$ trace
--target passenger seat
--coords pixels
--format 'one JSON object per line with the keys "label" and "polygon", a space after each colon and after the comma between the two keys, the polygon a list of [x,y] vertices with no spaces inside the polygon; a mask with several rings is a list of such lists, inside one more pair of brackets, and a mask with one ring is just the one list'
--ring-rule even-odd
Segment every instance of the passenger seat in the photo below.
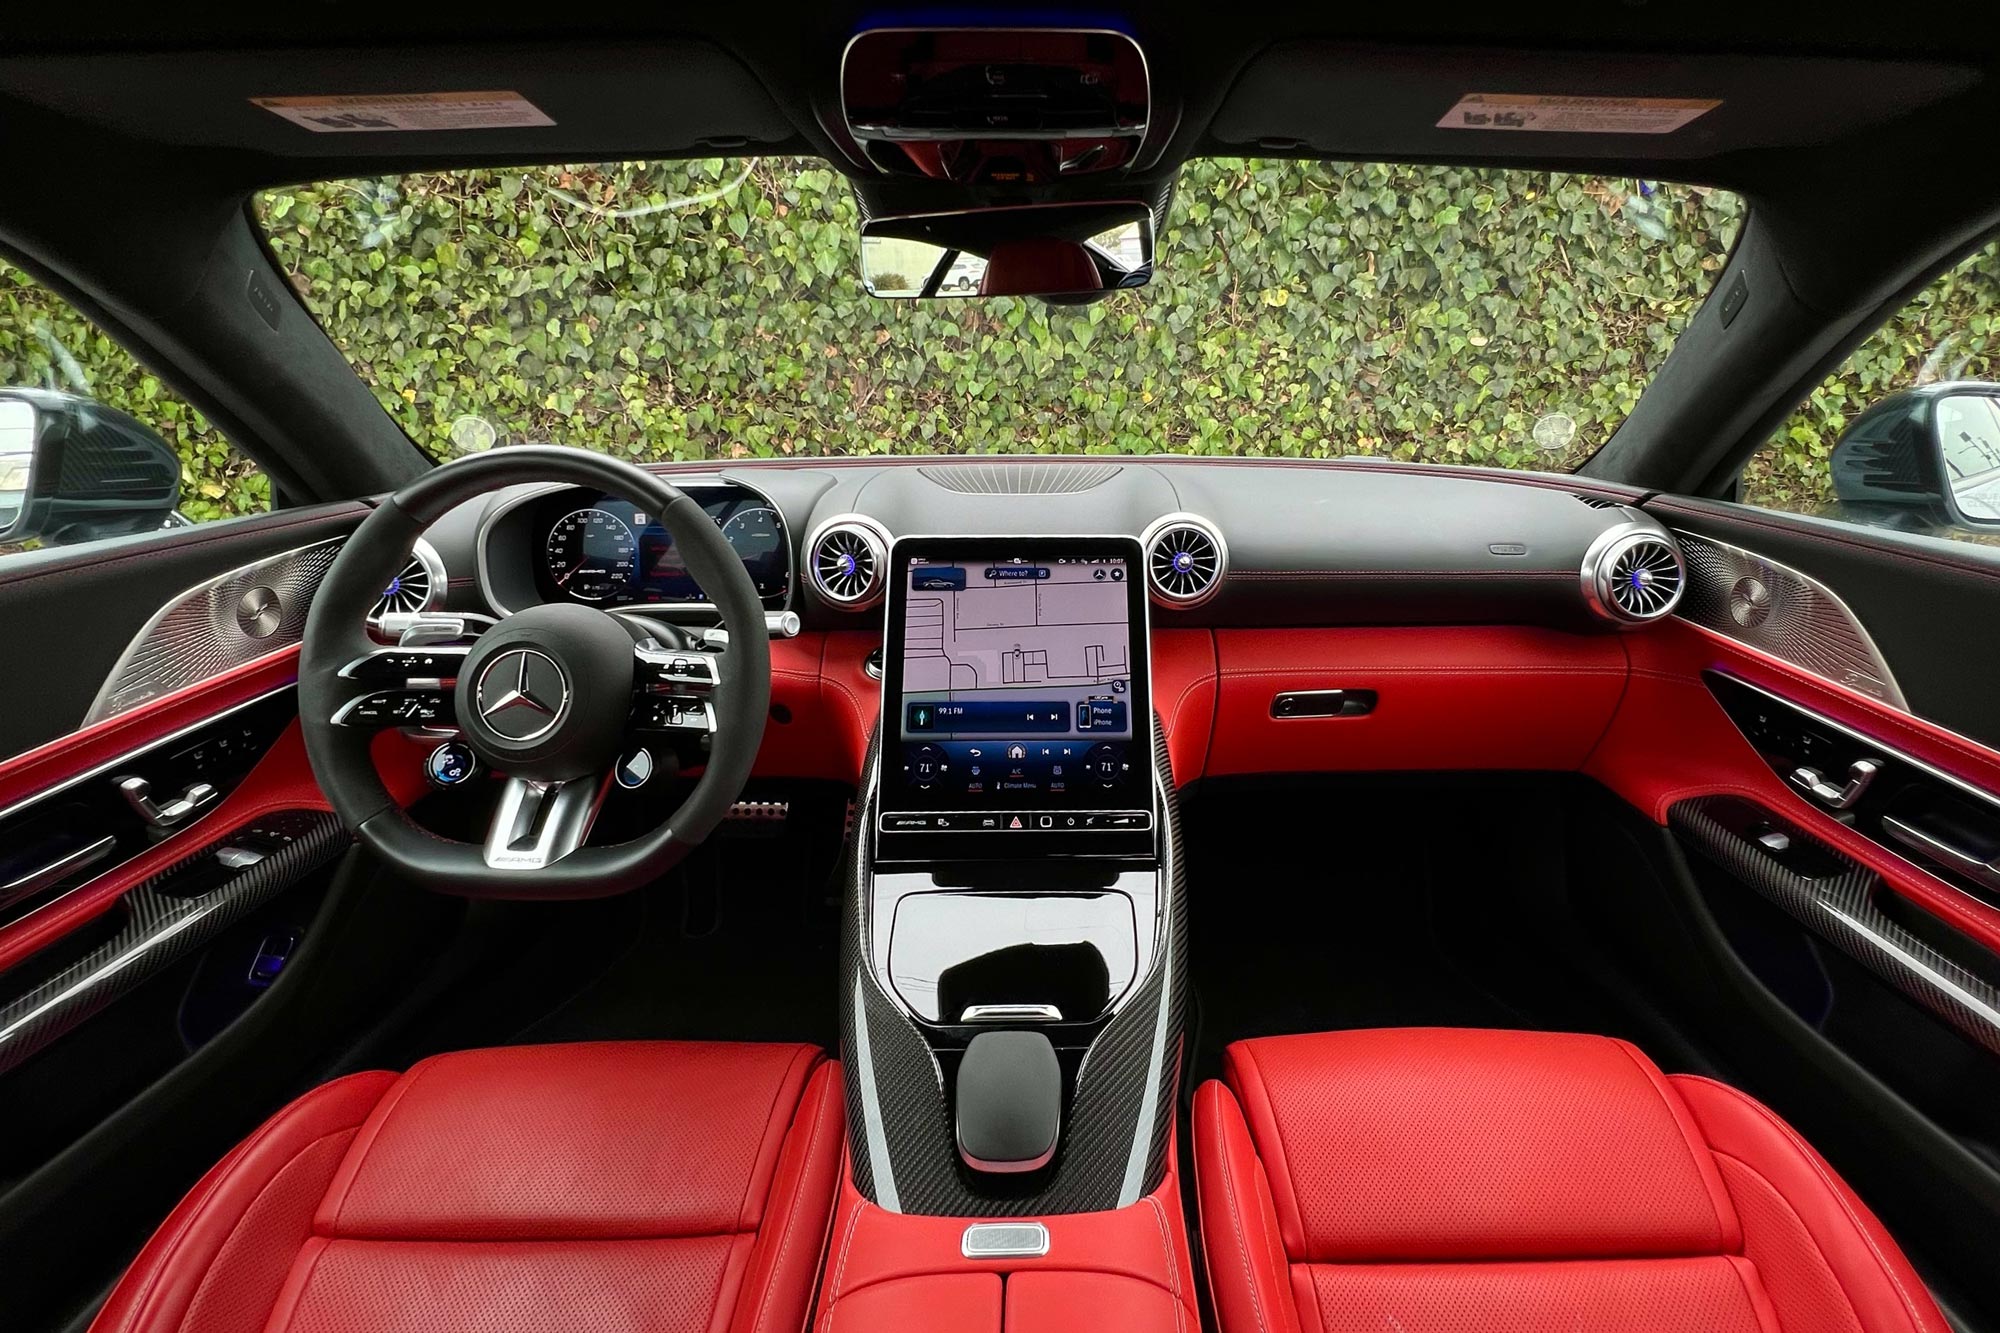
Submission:
{"label": "passenger seat", "polygon": [[1499,1333],[1575,1329],[1689,1333],[1950,1333],[1943,1316],[1891,1238],[1828,1164],[1775,1114],[1741,1092],[1704,1078],[1664,1075],[1631,1044],[1592,1035],[1412,1028],[1254,1039],[1227,1048],[1225,1078],[1197,1089],[1193,1123],[1201,1232],[1221,1333]]}

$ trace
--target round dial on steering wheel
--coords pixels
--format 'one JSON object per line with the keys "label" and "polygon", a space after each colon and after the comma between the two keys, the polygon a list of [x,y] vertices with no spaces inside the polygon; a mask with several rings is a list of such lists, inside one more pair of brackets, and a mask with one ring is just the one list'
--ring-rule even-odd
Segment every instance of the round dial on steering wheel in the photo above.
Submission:
{"label": "round dial on steering wheel", "polygon": [[[760,745],[769,703],[769,646],[761,598],[731,545],[700,505],[660,477],[606,456],[552,447],[516,447],[463,459],[438,468],[385,500],[343,545],[314,598],[301,649],[299,697],[307,753],[322,790],[356,836],[404,873],[433,888],[475,896],[542,898],[597,896],[624,891],[661,874],[707,836],[739,795]],[[571,603],[536,606],[506,617],[471,643],[380,647],[364,631],[366,613],[425,528],[455,506],[508,484],[565,481],[629,497],[656,514],[729,632],[728,652],[673,651],[636,639],[626,623],[595,607]],[[375,769],[370,742],[383,727],[452,725],[504,782],[483,846],[442,838],[414,824],[391,797]],[[637,739],[663,733],[710,738],[702,775],[684,804],[656,829],[627,843],[583,846],[621,752]]]}

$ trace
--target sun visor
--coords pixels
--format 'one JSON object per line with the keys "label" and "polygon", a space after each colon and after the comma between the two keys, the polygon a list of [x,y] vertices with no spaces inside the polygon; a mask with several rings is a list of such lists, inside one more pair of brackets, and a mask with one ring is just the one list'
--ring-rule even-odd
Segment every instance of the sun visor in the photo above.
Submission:
{"label": "sun visor", "polygon": [[760,83],[734,57],[711,43],[690,40],[575,47],[443,47],[418,51],[306,50],[0,58],[0,92],[144,143],[242,150],[310,162],[442,158],[450,160],[602,160],[615,155],[711,150],[722,152],[793,141],[797,133]]}
{"label": "sun visor", "polygon": [[1209,127],[1210,151],[1272,151],[1364,159],[1689,161],[1747,149],[1825,144],[1960,92],[1979,80],[1976,70],[1947,64],[1774,55],[1726,56],[1412,48],[1303,41],[1275,44],[1247,63]]}

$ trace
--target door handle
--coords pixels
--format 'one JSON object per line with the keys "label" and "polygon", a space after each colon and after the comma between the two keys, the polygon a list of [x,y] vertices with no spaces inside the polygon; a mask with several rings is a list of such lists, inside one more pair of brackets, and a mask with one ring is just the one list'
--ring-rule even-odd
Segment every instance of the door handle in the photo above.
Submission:
{"label": "door handle", "polygon": [[95,841],[58,857],[44,865],[0,885],[0,911],[57,883],[68,876],[107,857],[116,848],[116,836],[107,835]]}
{"label": "door handle", "polygon": [[1928,855],[1987,887],[2000,889],[2000,867],[1904,820],[1884,815],[1881,820],[1884,831],[1897,841]]}
{"label": "door handle", "polygon": [[1851,808],[1866,791],[1880,770],[1882,764],[1872,759],[1858,759],[1851,764],[1846,785],[1837,787],[1827,780],[1819,770],[1809,767],[1800,767],[1791,775],[1793,781],[1832,809],[1843,810]]}

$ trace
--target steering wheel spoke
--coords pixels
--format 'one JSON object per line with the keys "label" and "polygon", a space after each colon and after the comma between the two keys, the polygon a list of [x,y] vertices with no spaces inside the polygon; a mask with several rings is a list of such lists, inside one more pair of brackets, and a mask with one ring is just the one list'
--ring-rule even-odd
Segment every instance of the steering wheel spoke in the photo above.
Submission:
{"label": "steering wheel spoke", "polygon": [[546,783],[510,776],[504,784],[483,848],[483,863],[491,869],[507,871],[539,870],[565,858],[583,844],[595,820],[606,784],[603,777]]}

